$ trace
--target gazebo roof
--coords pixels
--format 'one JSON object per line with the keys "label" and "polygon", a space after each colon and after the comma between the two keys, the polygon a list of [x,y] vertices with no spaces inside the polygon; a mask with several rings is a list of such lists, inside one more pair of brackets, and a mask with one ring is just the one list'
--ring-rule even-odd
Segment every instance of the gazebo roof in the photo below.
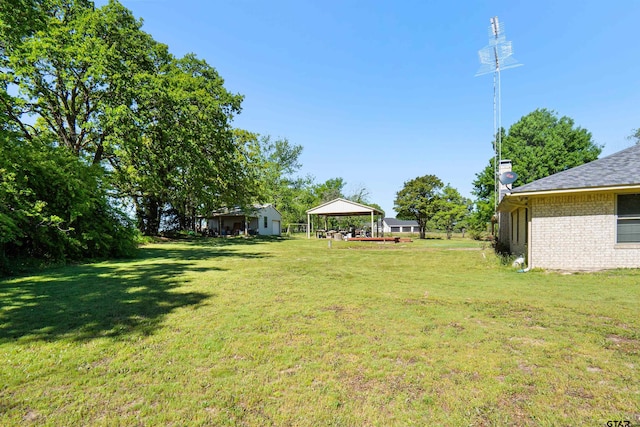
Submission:
{"label": "gazebo roof", "polygon": [[343,216],[369,215],[374,214],[384,214],[381,211],[373,207],[368,206],[344,199],[338,198],[313,208],[306,211],[307,214],[312,215]]}

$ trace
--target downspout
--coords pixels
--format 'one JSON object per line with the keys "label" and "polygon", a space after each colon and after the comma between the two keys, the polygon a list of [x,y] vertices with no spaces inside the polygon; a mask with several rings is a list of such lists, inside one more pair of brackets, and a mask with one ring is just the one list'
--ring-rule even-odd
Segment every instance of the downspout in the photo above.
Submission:
{"label": "downspout", "polygon": [[532,238],[532,214],[531,210],[532,209],[526,208],[529,209],[528,216],[528,221],[527,225],[528,229],[527,236],[527,264],[528,268],[533,268],[532,255],[532,246],[531,242]]}

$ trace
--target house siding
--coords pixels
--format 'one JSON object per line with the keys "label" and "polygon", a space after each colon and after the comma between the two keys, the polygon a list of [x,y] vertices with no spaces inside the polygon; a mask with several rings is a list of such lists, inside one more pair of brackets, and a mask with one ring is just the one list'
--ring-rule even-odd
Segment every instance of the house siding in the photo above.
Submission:
{"label": "house siding", "polygon": [[[419,233],[419,227],[415,221],[401,221],[397,222],[395,221],[391,223],[387,222],[388,218],[384,218],[382,221],[382,231],[385,233]],[[407,224],[407,222],[412,222],[416,224]]]}
{"label": "house siding", "polygon": [[[237,210],[230,213],[214,213],[212,217],[208,218],[206,223],[207,229],[214,231],[218,233],[231,235],[236,234],[244,234],[245,230],[251,232],[256,231],[262,235],[280,235],[282,218],[280,213],[271,205],[266,205],[262,206],[258,206],[247,214],[242,213]],[[267,224],[263,223],[266,216]]]}
{"label": "house siding", "polygon": [[530,197],[531,234],[529,238],[530,244],[530,266],[536,268],[574,270],[588,270],[618,268],[640,268],[640,244],[616,244],[616,218],[615,205],[616,195],[612,193],[596,193],[594,194],[582,194]]}
{"label": "house siding", "polygon": [[[258,213],[258,227],[257,229],[260,235],[280,235],[281,231],[281,215],[273,206],[269,205],[262,208]],[[266,225],[265,222],[265,216],[266,218]]]}
{"label": "house siding", "polygon": [[519,208],[509,213],[502,213],[502,215],[509,215],[509,221],[505,222],[503,226],[505,226],[509,228],[505,234],[508,235],[509,247],[511,253],[518,256],[523,255],[527,255],[528,236],[527,231],[528,224],[527,217],[527,208]]}

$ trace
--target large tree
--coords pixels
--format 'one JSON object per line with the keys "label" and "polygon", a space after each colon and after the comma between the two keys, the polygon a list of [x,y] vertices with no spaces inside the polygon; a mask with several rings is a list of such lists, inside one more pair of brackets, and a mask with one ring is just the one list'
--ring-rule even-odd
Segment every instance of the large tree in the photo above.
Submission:
{"label": "large tree", "polygon": [[299,158],[303,148],[301,145],[292,144],[285,138],[274,139],[267,135],[265,136],[256,136],[258,153],[256,165],[257,169],[259,193],[256,201],[271,203],[282,214],[284,223],[299,222],[300,216],[304,218],[304,207],[302,211],[302,215],[300,215],[300,191],[304,189],[309,182],[309,179],[297,177],[296,174],[301,166]]}
{"label": "large tree", "polygon": [[253,140],[230,127],[232,115],[240,111],[241,96],[229,93],[223,86],[223,81],[213,67],[191,55],[178,60],[165,53],[157,62],[155,72],[137,74],[135,84],[138,88],[134,104],[114,112],[114,141],[109,159],[114,171],[114,181],[121,193],[133,199],[139,228],[144,234],[157,234],[161,222],[170,219],[176,228],[193,229],[196,215],[206,213],[217,207],[241,204],[252,197],[252,177],[248,176],[251,161],[245,146]]}
{"label": "large tree", "polygon": [[131,252],[134,234],[127,219],[111,203],[103,169],[99,165],[110,128],[105,120],[108,110],[125,100],[123,88],[129,71],[137,69],[138,57],[146,48],[134,49],[136,35],[146,41],[150,39],[139,31],[139,24],[116,2],[96,11],[91,1],[77,0],[7,0],[0,3],[0,124],[3,134],[0,138],[0,192],[1,251],[8,257],[39,257],[47,260],[121,255]]}
{"label": "large tree", "polygon": [[[593,141],[591,133],[580,127],[576,127],[574,121],[566,116],[560,117],[553,111],[545,109],[537,109],[522,118],[510,127],[508,134],[502,131],[502,158],[512,160],[513,169],[518,175],[518,179],[514,185],[519,186],[550,175],[597,159],[602,148]],[[474,188],[473,192],[477,197],[476,225],[488,222],[493,214],[495,182],[493,157],[485,168],[477,174],[473,184]]]}
{"label": "large tree", "polygon": [[22,20],[14,17],[22,11],[2,8],[0,19],[6,25],[17,25],[23,36],[18,38],[5,29],[2,33],[0,56],[3,71],[0,76],[4,93],[1,98],[3,110],[21,131],[25,139],[31,140],[48,131],[55,135],[56,143],[67,148],[76,156],[85,157],[94,163],[100,163],[113,130],[110,121],[110,112],[134,102],[132,85],[138,72],[150,70],[157,45],[150,36],[140,30],[142,24],[126,9],[114,0],[99,9],[89,0],[32,0],[27,10],[35,27],[26,30]]}
{"label": "large tree", "polygon": [[312,190],[315,197],[317,203],[321,204],[322,203],[328,202],[337,198],[344,198],[343,190],[346,184],[343,178],[340,177],[336,178],[332,178],[327,180],[323,183],[315,184]]}
{"label": "large tree", "polygon": [[230,124],[234,115],[240,111],[242,96],[225,91],[222,79],[212,66],[190,54],[180,59],[174,58],[163,45],[141,30],[141,22],[115,0],[98,9],[90,0],[10,0],[12,7],[3,2],[0,11],[0,109],[26,142],[50,141],[53,147],[67,150],[82,161],[102,167],[111,174],[110,182],[117,195],[133,198],[140,230],[147,234],[157,234],[161,221],[166,221],[168,212],[179,228],[193,227],[195,216],[217,205],[242,204],[253,197],[252,159],[243,140],[235,136]]}
{"label": "large tree", "polygon": [[470,213],[472,202],[460,194],[457,189],[448,185],[443,188],[440,196],[436,204],[436,212],[433,218],[434,225],[439,229],[445,230],[447,239],[451,239],[454,229],[459,229],[464,223]]}
{"label": "large tree", "polygon": [[438,213],[438,205],[440,197],[440,192],[443,187],[443,183],[439,178],[434,175],[426,175],[411,180],[404,183],[404,187],[397,194],[394,203],[394,208],[399,219],[415,220],[419,223],[420,238],[424,240],[426,233],[426,224]]}

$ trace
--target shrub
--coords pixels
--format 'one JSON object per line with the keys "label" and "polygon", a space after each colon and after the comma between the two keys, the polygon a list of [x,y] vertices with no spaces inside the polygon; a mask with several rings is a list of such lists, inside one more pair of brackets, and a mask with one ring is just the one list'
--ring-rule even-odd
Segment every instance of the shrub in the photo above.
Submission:
{"label": "shrub", "polygon": [[0,207],[0,269],[5,270],[11,259],[35,258],[48,262],[94,258],[131,256],[136,249],[135,230],[130,219],[111,204],[103,187],[104,172],[101,167],[88,165],[63,148],[31,142],[27,143],[15,138],[9,138],[4,134],[5,138],[0,137]]}

